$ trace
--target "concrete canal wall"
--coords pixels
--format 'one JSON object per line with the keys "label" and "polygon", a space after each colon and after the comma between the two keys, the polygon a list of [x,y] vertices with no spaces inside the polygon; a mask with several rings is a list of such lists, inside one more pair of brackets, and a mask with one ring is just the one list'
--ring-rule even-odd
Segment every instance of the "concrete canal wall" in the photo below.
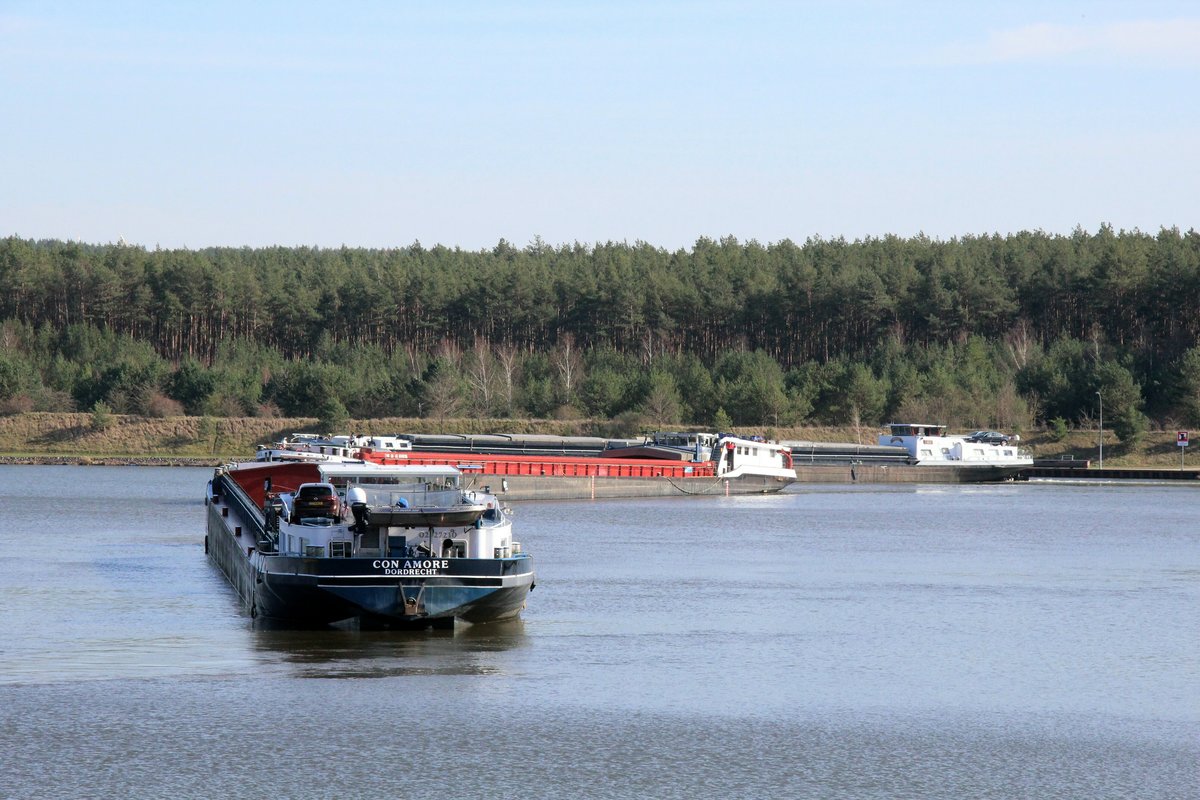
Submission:
{"label": "concrete canal wall", "polygon": [[1138,468],[1117,467],[1100,469],[1091,467],[1083,468],[1055,467],[1036,465],[1021,471],[1021,478],[1076,480],[1140,480],[1163,481],[1191,481],[1200,480],[1200,469]]}

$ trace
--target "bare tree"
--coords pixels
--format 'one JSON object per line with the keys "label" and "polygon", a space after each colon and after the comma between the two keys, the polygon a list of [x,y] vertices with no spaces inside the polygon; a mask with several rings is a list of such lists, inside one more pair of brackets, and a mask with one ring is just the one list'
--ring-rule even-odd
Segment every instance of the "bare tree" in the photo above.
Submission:
{"label": "bare tree", "polygon": [[649,392],[642,406],[643,412],[653,421],[660,424],[665,424],[677,422],[680,416],[681,402],[677,382],[673,376],[667,373],[655,371],[651,375]]}
{"label": "bare tree", "polygon": [[500,367],[500,382],[504,403],[504,409],[507,414],[511,414],[514,406],[515,387],[518,364],[518,351],[515,345],[507,343],[495,347],[495,355]]}
{"label": "bare tree", "polygon": [[445,339],[440,344],[437,351],[437,357],[445,360],[451,364],[456,368],[461,368],[463,357],[462,351],[458,344],[452,339]]}
{"label": "bare tree", "polygon": [[425,395],[427,402],[428,416],[444,419],[457,416],[462,406],[463,396],[463,382],[461,376],[453,369],[444,369],[438,371],[427,386]]}
{"label": "bare tree", "polygon": [[579,352],[574,346],[574,337],[568,333],[560,337],[559,344],[552,353],[552,362],[557,369],[561,380],[561,384],[568,402],[574,397],[574,386],[582,376],[583,369],[582,358]]}
{"label": "bare tree", "polygon": [[411,374],[419,375],[422,370],[423,355],[418,349],[414,342],[410,342],[405,345],[405,353]]}
{"label": "bare tree", "polygon": [[1027,319],[1022,318],[1015,326],[1004,335],[1005,350],[1013,366],[1018,370],[1022,369],[1027,366],[1032,355],[1036,342]]}
{"label": "bare tree", "polygon": [[649,366],[653,364],[655,356],[655,346],[654,333],[652,329],[647,328],[641,342],[641,360],[644,365]]}
{"label": "bare tree", "polygon": [[477,413],[485,416],[493,413],[494,395],[494,385],[496,381],[496,361],[492,354],[491,347],[487,340],[477,335],[472,349],[465,357],[464,374],[472,396],[472,405]]}
{"label": "bare tree", "polygon": [[994,411],[993,418],[1001,428],[1024,430],[1030,422],[1029,408],[1025,400],[1017,391],[1015,386],[1011,382],[1003,385],[995,395],[992,401]]}

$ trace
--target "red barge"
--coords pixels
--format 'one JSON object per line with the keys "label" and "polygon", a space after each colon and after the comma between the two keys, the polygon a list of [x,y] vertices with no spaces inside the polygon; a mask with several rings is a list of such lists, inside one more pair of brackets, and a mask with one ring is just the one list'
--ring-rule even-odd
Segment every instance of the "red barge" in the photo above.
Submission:
{"label": "red barge", "polygon": [[258,460],[356,460],[385,465],[451,466],[462,472],[464,487],[490,490],[506,500],[573,499],[662,496],[755,494],[776,492],[796,481],[788,448],[774,443],[708,433],[663,434],[642,442],[612,442],[597,448],[604,441],[587,437],[487,436],[338,436],[322,437],[300,434],[259,450]]}

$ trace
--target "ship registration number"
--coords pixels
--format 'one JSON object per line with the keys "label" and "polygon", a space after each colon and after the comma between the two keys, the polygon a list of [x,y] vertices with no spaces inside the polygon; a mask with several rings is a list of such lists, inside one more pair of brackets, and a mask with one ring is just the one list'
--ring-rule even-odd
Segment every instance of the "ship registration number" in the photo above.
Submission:
{"label": "ship registration number", "polygon": [[383,571],[384,576],[421,577],[438,575],[449,568],[449,561],[438,559],[410,560],[380,560],[373,561],[373,567]]}

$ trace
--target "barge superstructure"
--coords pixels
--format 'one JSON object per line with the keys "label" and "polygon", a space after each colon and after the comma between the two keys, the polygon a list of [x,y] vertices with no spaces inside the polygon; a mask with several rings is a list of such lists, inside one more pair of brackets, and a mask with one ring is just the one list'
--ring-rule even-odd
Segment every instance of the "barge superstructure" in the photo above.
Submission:
{"label": "barge superstructure", "polygon": [[783,443],[789,446],[798,481],[818,483],[831,482],[884,483],[977,483],[1013,480],[1034,464],[1032,457],[1019,447],[1019,438],[994,433],[994,438],[975,435],[950,435],[944,425],[917,423],[890,423],[878,437],[877,443],[867,445],[793,441]]}

